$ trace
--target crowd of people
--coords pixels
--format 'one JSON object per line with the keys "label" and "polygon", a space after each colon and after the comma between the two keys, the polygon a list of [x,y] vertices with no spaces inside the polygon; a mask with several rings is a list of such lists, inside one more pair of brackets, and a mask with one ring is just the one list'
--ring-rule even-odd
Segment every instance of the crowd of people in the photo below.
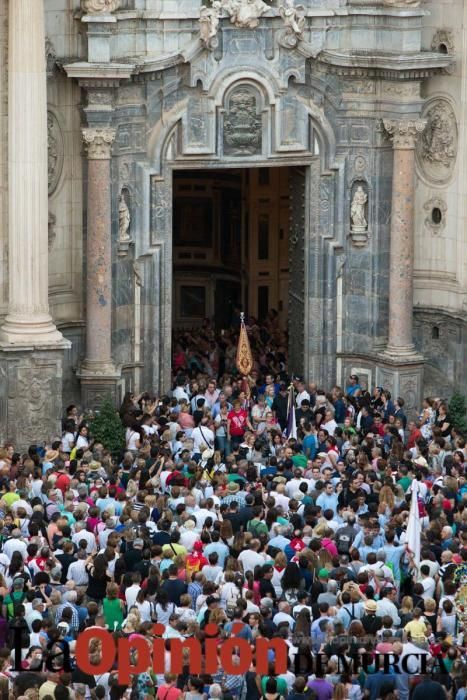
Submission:
{"label": "crowd of people", "polygon": [[[467,690],[465,618],[461,601],[467,577],[466,443],[450,418],[446,401],[427,397],[417,418],[405,414],[403,397],[392,396],[384,387],[364,388],[353,374],[344,386],[321,388],[306,378],[288,375],[286,338],[273,311],[262,326],[250,321],[249,334],[254,362],[250,376],[242,379],[236,371],[235,360],[239,324],[218,336],[208,321],[194,332],[179,334],[174,343],[172,392],[166,396],[126,394],[119,412],[126,431],[126,449],[112,454],[92,436],[92,427],[74,406],[67,407],[62,436],[48,445],[32,445],[24,455],[7,443],[0,450],[0,592],[3,602],[0,620],[0,698],[54,700],[120,699],[203,700],[209,698],[250,700],[466,700]],[[119,684],[119,657],[110,670],[98,670],[106,649],[97,637],[88,648],[95,675],[82,670],[74,657],[77,637],[88,628],[109,630],[115,640],[165,639],[164,674],[140,668],[137,650],[131,655],[136,671],[127,686]],[[173,674],[171,641],[197,639],[204,649],[209,622],[219,627],[219,645],[234,637],[233,664],[240,658],[240,640],[251,645],[253,662],[246,673],[227,673],[218,655],[216,673],[192,673],[188,650],[182,650],[182,673]],[[267,674],[258,673],[254,650],[259,639],[282,639],[288,646],[288,669],[280,674],[272,651]],[[408,546],[407,525],[414,481],[419,515],[422,525],[420,562]],[[294,396],[297,437],[286,437],[290,396]],[[377,657],[391,654],[395,665],[379,669]],[[355,655],[366,655],[366,667],[344,663]],[[65,642],[71,650],[71,667],[63,668]],[[413,665],[401,669],[396,664],[412,655]],[[428,668],[416,666],[423,655]]]}

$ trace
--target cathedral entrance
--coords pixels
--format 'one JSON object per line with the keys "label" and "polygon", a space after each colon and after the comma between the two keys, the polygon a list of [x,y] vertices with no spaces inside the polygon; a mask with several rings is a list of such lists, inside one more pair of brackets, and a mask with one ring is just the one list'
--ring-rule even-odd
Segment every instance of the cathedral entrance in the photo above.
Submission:
{"label": "cathedral entrance", "polygon": [[230,327],[233,319],[240,309],[261,322],[272,308],[277,311],[281,329],[288,330],[290,266],[291,184],[296,168],[290,167],[195,170],[173,170],[173,327],[175,332],[200,326],[207,317],[219,332]]}

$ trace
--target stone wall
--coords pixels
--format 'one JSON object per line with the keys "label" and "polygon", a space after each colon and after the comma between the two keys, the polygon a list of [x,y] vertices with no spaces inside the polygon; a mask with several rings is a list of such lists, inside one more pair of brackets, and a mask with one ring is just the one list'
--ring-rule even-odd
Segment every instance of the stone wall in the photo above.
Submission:
{"label": "stone wall", "polygon": [[7,39],[8,29],[8,6],[4,1],[0,6],[0,320],[6,314],[8,301],[8,270],[7,266],[8,246],[8,119],[7,115],[8,91],[8,43]]}
{"label": "stone wall", "polygon": [[467,7],[462,0],[427,1],[423,7],[431,13],[425,17],[422,37],[424,48],[453,54],[456,59],[454,67],[444,75],[433,77],[424,82],[423,93],[426,103],[423,112],[430,122],[417,154],[416,227],[415,232],[415,278],[414,301],[416,343],[427,359],[425,378],[427,393],[448,394],[457,386],[467,392],[466,364],[467,304],[467,207],[467,108],[465,87],[467,76],[467,56],[466,31]]}

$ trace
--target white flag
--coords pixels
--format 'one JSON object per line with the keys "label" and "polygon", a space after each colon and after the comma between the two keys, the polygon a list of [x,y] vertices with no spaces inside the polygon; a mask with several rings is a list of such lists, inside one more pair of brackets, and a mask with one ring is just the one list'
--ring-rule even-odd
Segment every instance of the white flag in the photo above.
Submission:
{"label": "white flag", "polygon": [[418,504],[418,496],[419,488],[417,480],[413,480],[411,490],[411,502],[407,530],[407,543],[409,551],[413,554],[415,563],[419,566],[420,562],[421,523]]}

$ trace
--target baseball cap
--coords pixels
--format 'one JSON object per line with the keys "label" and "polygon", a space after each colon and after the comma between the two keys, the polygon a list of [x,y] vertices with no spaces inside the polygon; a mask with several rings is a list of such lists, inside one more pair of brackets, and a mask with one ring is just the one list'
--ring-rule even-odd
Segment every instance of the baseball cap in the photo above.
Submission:
{"label": "baseball cap", "polygon": [[325,568],[323,568],[319,570],[318,575],[319,578],[329,578],[329,573],[327,569]]}

